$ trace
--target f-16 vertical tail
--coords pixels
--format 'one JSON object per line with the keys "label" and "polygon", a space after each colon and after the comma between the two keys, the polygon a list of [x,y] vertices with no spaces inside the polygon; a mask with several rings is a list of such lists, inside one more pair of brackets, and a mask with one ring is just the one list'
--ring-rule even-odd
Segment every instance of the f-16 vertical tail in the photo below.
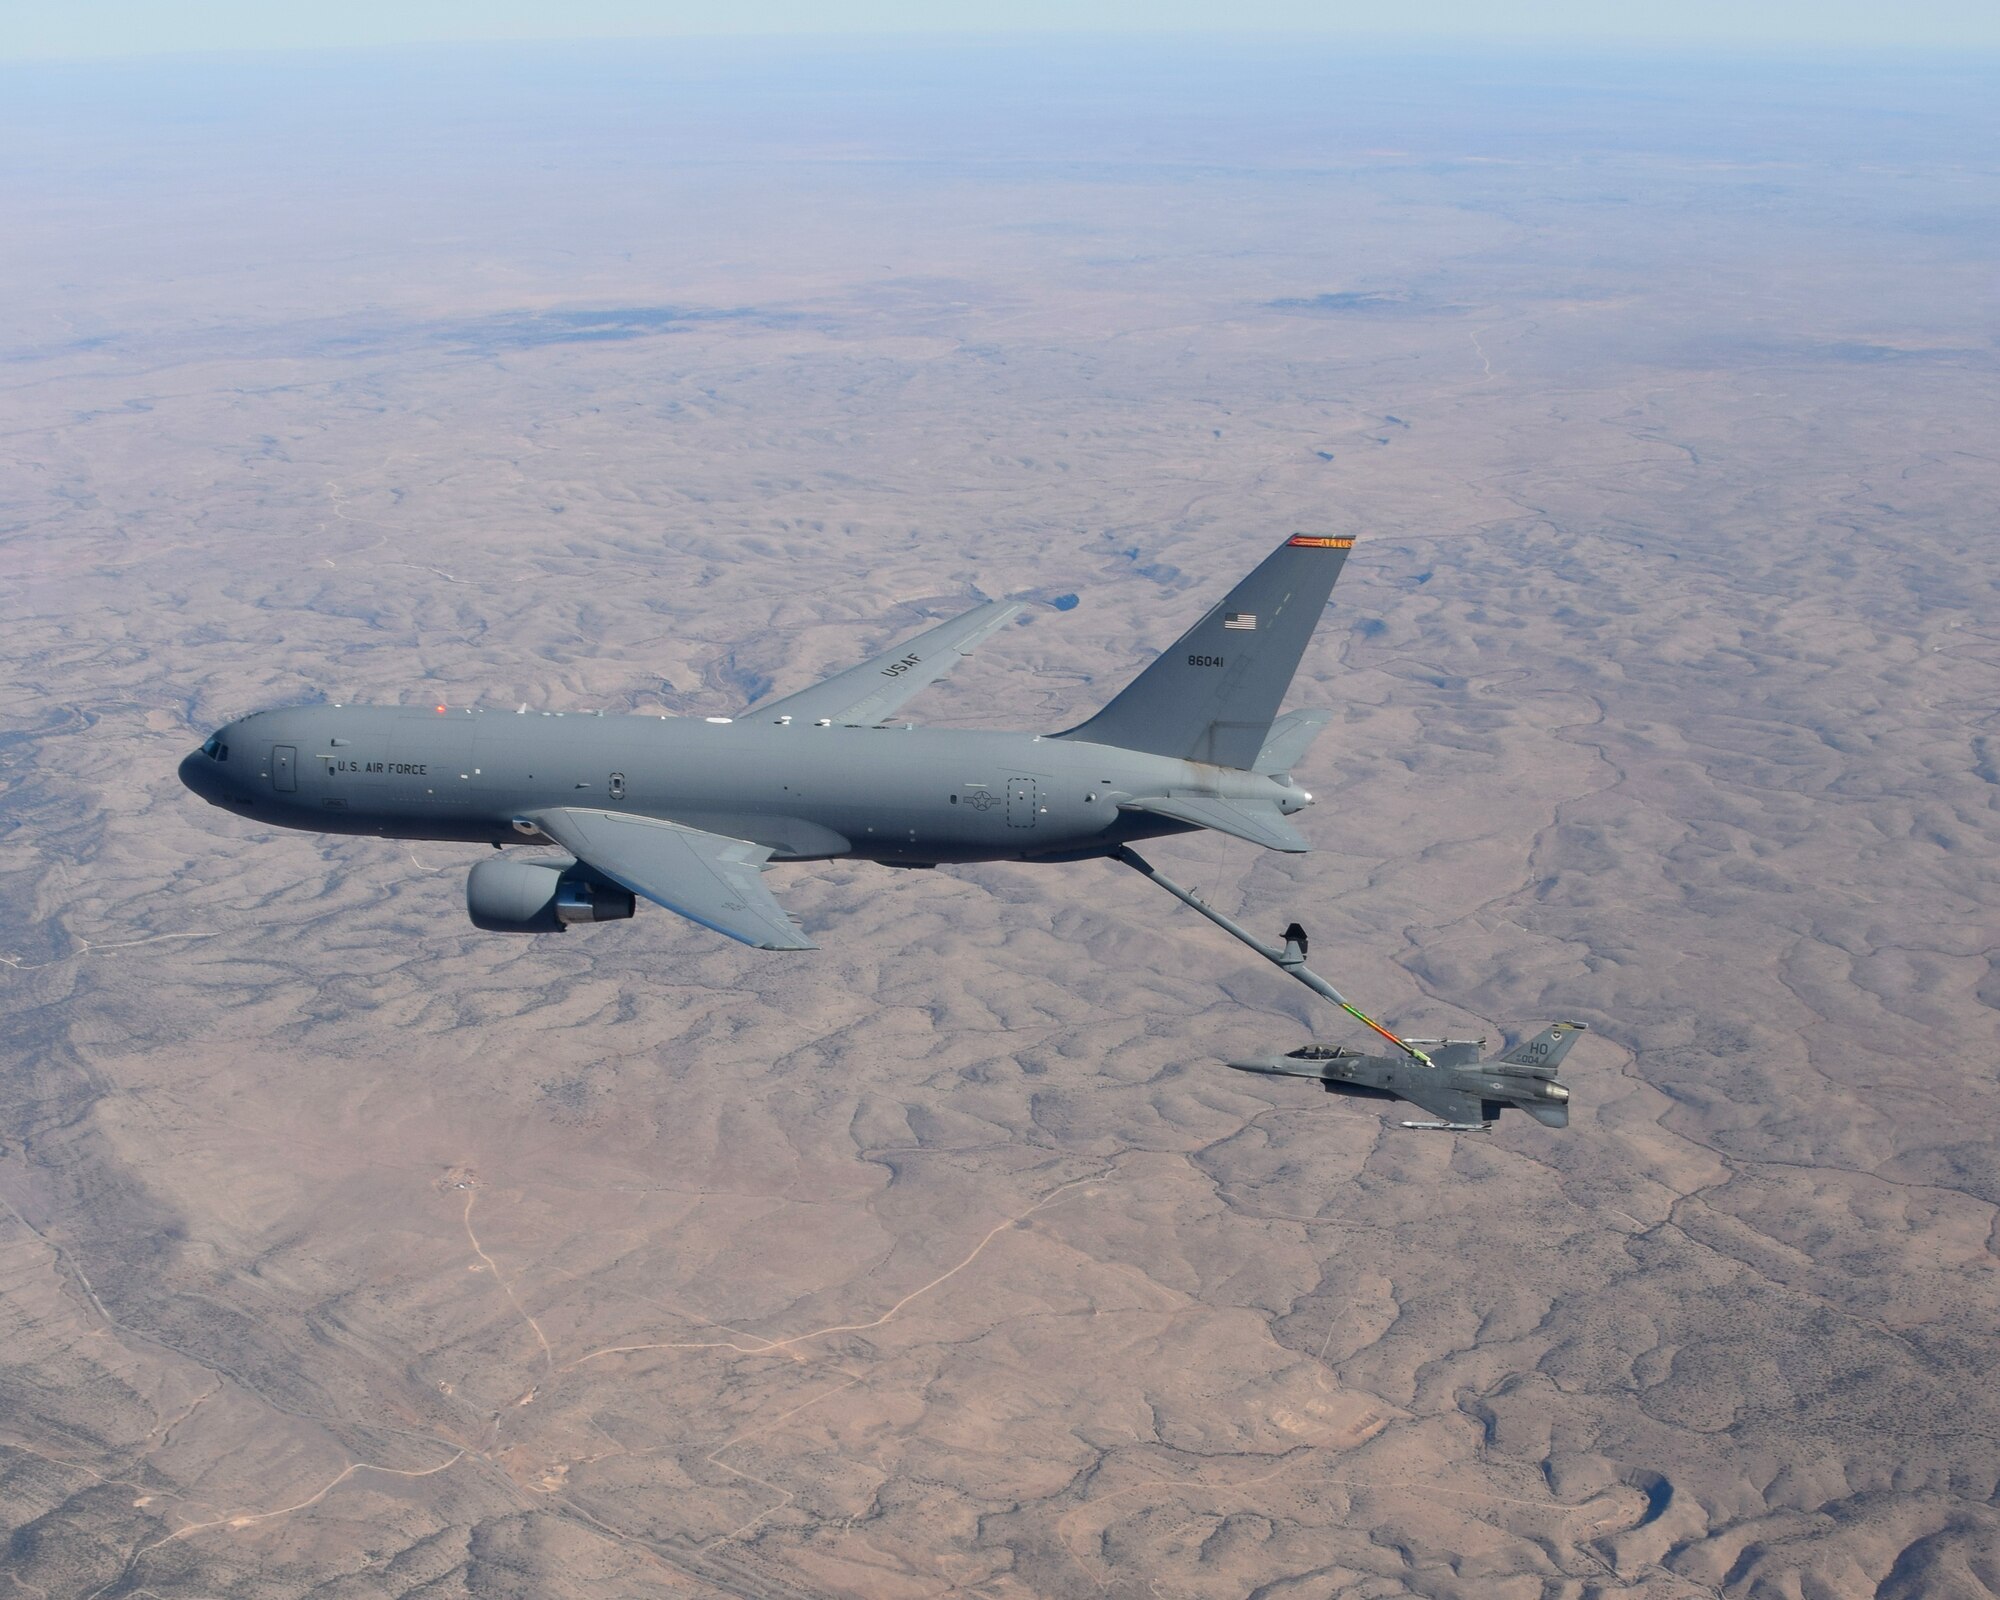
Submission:
{"label": "f-16 vertical tail", "polygon": [[1285,542],[1091,720],[1055,736],[1246,770],[1257,770],[1272,724],[1351,547],[1353,538],[1299,534]]}
{"label": "f-16 vertical tail", "polygon": [[1556,1129],[1569,1125],[1568,1095],[1557,1090],[1554,1084],[1558,1069],[1585,1024],[1565,1021],[1555,1023],[1505,1054],[1496,1065],[1503,1081],[1518,1075],[1533,1082],[1540,1092],[1511,1098],[1511,1102],[1539,1122]]}
{"label": "f-16 vertical tail", "polygon": [[1578,1033],[1586,1030],[1586,1025],[1574,1022],[1558,1022],[1516,1047],[1501,1058],[1502,1063],[1512,1066],[1545,1070],[1551,1074],[1555,1072],[1573,1044]]}

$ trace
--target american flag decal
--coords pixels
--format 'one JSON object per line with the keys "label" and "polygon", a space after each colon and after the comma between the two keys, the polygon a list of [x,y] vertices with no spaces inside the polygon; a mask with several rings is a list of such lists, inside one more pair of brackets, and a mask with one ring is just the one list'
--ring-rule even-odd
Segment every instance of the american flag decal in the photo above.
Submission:
{"label": "american flag decal", "polygon": [[1230,612],[1225,615],[1223,625],[1226,630],[1245,631],[1254,631],[1257,626],[1257,614],[1244,612]]}

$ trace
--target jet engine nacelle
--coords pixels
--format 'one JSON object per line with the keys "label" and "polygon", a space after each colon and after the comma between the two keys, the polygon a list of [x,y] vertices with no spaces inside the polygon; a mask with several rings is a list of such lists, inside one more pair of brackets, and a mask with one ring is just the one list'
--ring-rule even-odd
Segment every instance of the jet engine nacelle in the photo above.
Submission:
{"label": "jet engine nacelle", "polygon": [[572,923],[618,920],[633,917],[636,905],[634,895],[568,857],[516,860],[496,856],[476,863],[467,881],[467,909],[473,925],[485,931],[513,933],[561,932]]}

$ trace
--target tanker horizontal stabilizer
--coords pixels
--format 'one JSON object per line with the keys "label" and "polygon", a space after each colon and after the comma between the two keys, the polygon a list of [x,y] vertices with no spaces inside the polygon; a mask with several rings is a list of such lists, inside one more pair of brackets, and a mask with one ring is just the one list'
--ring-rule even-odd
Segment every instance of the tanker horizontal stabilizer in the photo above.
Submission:
{"label": "tanker horizontal stabilizer", "polygon": [[1136,798],[1119,802],[1121,811],[1146,813],[1216,831],[1277,851],[1300,854],[1312,848],[1274,802],[1236,800],[1204,795],[1170,794],[1165,796]]}

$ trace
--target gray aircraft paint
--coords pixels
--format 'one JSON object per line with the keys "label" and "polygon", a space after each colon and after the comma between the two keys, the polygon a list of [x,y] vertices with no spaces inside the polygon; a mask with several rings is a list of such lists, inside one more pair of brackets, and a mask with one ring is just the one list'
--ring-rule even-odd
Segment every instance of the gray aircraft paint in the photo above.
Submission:
{"label": "gray aircraft paint", "polygon": [[1269,739],[1290,766],[1324,718],[1295,713],[1273,734],[1274,715],[1353,541],[1303,534],[1285,542],[1094,719],[1057,735],[886,726],[879,723],[1018,608],[991,602],[809,689],[736,717],[701,719],[439,707],[393,708],[322,704],[259,712],[226,726],[180,764],[182,781],[203,798],[260,822],[316,832],[504,845],[579,840],[590,812],[654,823],[658,831],[623,829],[618,868],[570,845],[586,870],[741,940],[771,948],[807,947],[769,932],[781,915],[756,876],[768,862],[852,856],[901,867],[1001,859],[1060,860],[1106,855],[1124,843],[1210,826],[1281,850],[1306,848],[1285,818],[1311,802],[1284,771],[1251,771]]}
{"label": "gray aircraft paint", "polygon": [[513,819],[550,806],[618,810],[768,845],[777,859],[806,860],[852,855],[898,865],[1105,853],[1118,842],[1187,830],[1166,818],[1119,813],[1120,801],[1182,792],[1260,802],[1291,812],[1307,804],[1303,792],[1274,778],[1036,735],[904,727],[819,727],[746,718],[720,725],[697,719],[323,705],[254,713],[217,735],[232,748],[228,765],[188,757],[189,787],[259,821],[314,831],[412,839],[519,844]]}
{"label": "gray aircraft paint", "polygon": [[1568,1126],[1570,1092],[1555,1079],[1562,1061],[1584,1024],[1560,1021],[1493,1061],[1477,1060],[1483,1041],[1410,1040],[1430,1052],[1430,1065],[1398,1057],[1369,1055],[1348,1049],[1312,1046],[1283,1055],[1227,1063],[1236,1070],[1268,1076],[1298,1077],[1318,1083],[1325,1091],[1351,1098],[1410,1102],[1441,1120],[1436,1124],[1405,1123],[1409,1127],[1438,1127],[1456,1131],[1474,1131],[1492,1124],[1506,1108],[1518,1108],[1548,1127]]}

